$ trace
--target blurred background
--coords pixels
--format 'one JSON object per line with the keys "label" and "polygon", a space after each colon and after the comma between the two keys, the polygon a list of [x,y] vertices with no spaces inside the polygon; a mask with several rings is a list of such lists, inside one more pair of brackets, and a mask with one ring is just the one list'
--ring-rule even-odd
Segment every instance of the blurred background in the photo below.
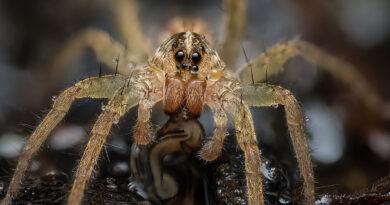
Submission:
{"label": "blurred background", "polygon": [[[67,63],[67,72],[51,84],[46,82],[53,81],[47,73],[49,62],[64,42],[81,30],[92,27],[101,28],[117,39],[117,32],[113,24],[108,0],[24,1],[0,0],[0,192],[11,178],[20,151],[25,141],[49,110],[53,100],[61,91],[82,79],[99,75],[99,63],[91,50]],[[300,56],[288,61],[279,75],[268,79],[269,83],[280,85],[292,91],[302,106],[305,116],[307,136],[312,155],[318,194],[332,193],[336,194],[351,193],[366,187],[378,179],[387,175],[390,169],[390,119],[380,115],[383,108],[369,110],[348,87],[314,65],[308,63]],[[337,0],[333,1],[319,0],[249,0],[246,33],[243,45],[250,60],[254,58],[277,43],[298,39],[306,40],[337,57],[353,64],[382,98],[390,101],[389,63],[390,55],[390,0]],[[76,100],[66,118],[54,131],[46,144],[32,162],[30,172],[38,176],[51,171],[62,171],[71,175],[88,139],[89,131],[106,100]],[[222,20],[225,11],[221,0],[171,0],[161,1],[143,0],[139,2],[141,24],[154,49],[167,37],[166,29],[172,19],[179,16],[192,17],[205,20],[214,45],[218,44],[223,31]],[[283,108],[253,108],[257,135],[261,144],[282,162],[296,171],[296,161],[293,148],[290,144]],[[136,114],[133,109],[113,130],[103,154],[106,169],[113,175],[129,176],[129,149],[132,141],[130,135]],[[213,124],[210,111],[206,110],[201,119],[208,135],[212,135]],[[154,112],[154,124],[160,124],[168,118],[162,113]],[[244,55],[240,54],[235,70],[245,63]],[[110,70],[103,65],[103,74],[111,74]]]}

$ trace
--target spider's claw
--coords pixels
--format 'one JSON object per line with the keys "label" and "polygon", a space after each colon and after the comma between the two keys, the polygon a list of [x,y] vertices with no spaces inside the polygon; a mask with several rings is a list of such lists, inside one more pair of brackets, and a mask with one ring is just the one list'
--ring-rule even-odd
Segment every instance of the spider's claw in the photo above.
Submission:
{"label": "spider's claw", "polygon": [[146,145],[150,143],[151,142],[151,138],[149,134],[149,126],[147,122],[142,122],[138,121],[135,127],[134,126],[133,137],[134,139],[137,144],[142,145]]}

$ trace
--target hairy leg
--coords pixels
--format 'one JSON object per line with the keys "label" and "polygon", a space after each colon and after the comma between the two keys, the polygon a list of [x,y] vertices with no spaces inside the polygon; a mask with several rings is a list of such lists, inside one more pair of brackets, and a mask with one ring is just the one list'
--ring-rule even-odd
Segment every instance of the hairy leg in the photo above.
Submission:
{"label": "hairy leg", "polygon": [[213,112],[214,116],[214,120],[216,128],[215,128],[213,137],[210,141],[203,145],[199,153],[201,158],[206,161],[212,161],[219,157],[223,148],[224,138],[225,140],[227,129],[227,117],[223,109],[218,103],[221,103],[217,101],[213,101],[207,103]]}
{"label": "hairy leg", "polygon": [[[277,44],[266,52],[262,54],[247,65],[238,70],[237,74],[239,74],[240,78],[243,83],[250,84],[252,83],[252,75],[255,82],[265,82],[267,75],[270,76],[277,74],[285,63],[288,60],[298,55],[302,55],[307,61],[314,64],[328,72],[335,78],[348,85],[353,92],[359,97],[360,97],[362,102],[372,110],[381,111],[381,114],[390,119],[390,104],[383,101],[376,91],[371,88],[366,80],[357,70],[353,65],[327,53],[314,45],[303,41],[299,41],[295,42],[289,42]],[[251,71],[250,63],[254,69]]]}
{"label": "hairy leg", "polygon": [[118,33],[121,40],[124,44],[127,43],[127,48],[132,57],[131,60],[138,64],[144,63],[147,59],[150,54],[151,48],[148,40],[142,31],[142,27],[138,18],[138,6],[136,0],[116,0],[114,1],[110,1],[110,5],[112,5],[112,12]]}
{"label": "hairy leg", "polygon": [[272,106],[283,105],[285,110],[289,132],[297,158],[300,170],[304,180],[304,187],[306,199],[306,204],[314,204],[315,200],[314,177],[312,165],[303,127],[303,116],[299,104],[291,92],[279,86],[264,84],[258,84],[254,85],[250,85],[244,88],[243,89],[243,100],[250,106]]}
{"label": "hairy leg", "polygon": [[106,76],[99,78],[91,78],[84,80],[69,88],[59,95],[56,101],[54,102],[53,107],[33,133],[26,143],[19,158],[18,164],[16,168],[12,179],[10,183],[6,197],[2,200],[1,205],[5,205],[10,203],[13,197],[17,194],[23,175],[27,169],[30,161],[33,155],[40,147],[50,133],[63,118],[69,109],[74,99],[87,97],[96,98],[111,98],[113,92],[121,86],[122,86],[125,81],[125,77],[121,76]]}
{"label": "hairy leg", "polygon": [[104,111],[98,118],[94,125],[92,130],[90,139],[85,150],[76,172],[75,180],[68,200],[68,205],[77,205],[81,203],[82,197],[85,187],[87,181],[90,177],[96,162],[103,146],[108,136],[113,123],[118,123],[120,117],[124,115],[126,111],[133,107],[138,101],[136,96],[139,94],[137,89],[136,91],[132,85],[126,84],[124,86],[116,91],[113,98],[109,102]]}
{"label": "hairy leg", "polygon": [[[122,116],[130,109],[138,104],[143,108],[145,101],[143,101],[146,97],[157,101],[161,100],[161,93],[157,90],[162,90],[158,81],[153,81],[153,72],[146,69],[142,69],[140,70],[136,70],[126,81],[121,88],[116,91],[113,97],[109,102],[104,112],[100,115],[93,128],[91,134],[91,138],[84,153],[77,170],[71,193],[68,200],[68,204],[75,205],[79,204],[81,201],[84,189],[87,181],[90,177],[98,157],[110,131],[112,124],[117,124]],[[156,92],[149,94],[150,89],[156,91]]]}
{"label": "hairy leg", "polygon": [[150,131],[150,123],[151,111],[154,104],[149,96],[145,96],[145,98],[140,101],[138,109],[138,119],[133,131],[133,137],[136,143],[141,145],[145,145],[149,144],[152,139],[151,140]]}
{"label": "hairy leg", "polygon": [[219,52],[222,58],[229,68],[233,68],[235,64],[241,45],[244,35],[246,20],[247,0],[224,0],[224,7],[226,11],[224,18],[224,35],[222,41],[221,50],[220,48]]}
{"label": "hairy leg", "polygon": [[[74,36],[64,44],[54,56],[49,63],[48,68],[50,69],[48,72],[49,77],[46,79],[52,79],[53,82],[57,82],[58,78],[60,78],[69,67],[67,67],[67,63],[71,61],[74,58],[80,56],[87,48],[91,48],[95,53],[99,61],[107,65],[110,69],[113,74],[118,66],[118,72],[123,74],[128,75],[133,71],[130,69],[132,62],[130,62],[134,57],[131,53],[127,52],[123,46],[119,43],[113,39],[104,31],[97,29],[88,29],[83,31],[82,31]],[[119,57],[119,63],[117,66],[113,61],[114,57]]]}
{"label": "hairy leg", "polygon": [[226,113],[228,118],[236,129],[237,140],[241,149],[244,151],[245,157],[245,161],[246,179],[247,183],[249,204],[252,205],[259,205],[264,203],[263,196],[262,178],[261,167],[261,163],[260,152],[258,147],[257,140],[253,124],[253,120],[249,109],[245,102],[241,100],[239,96],[229,93],[224,95],[223,104],[223,108]]}

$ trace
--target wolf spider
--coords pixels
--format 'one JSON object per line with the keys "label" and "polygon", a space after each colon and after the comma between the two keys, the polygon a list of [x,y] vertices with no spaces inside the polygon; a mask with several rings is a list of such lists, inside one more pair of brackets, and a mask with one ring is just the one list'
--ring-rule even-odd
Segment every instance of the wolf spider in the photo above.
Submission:
{"label": "wolf spider", "polygon": [[[0,204],[5,205],[10,203],[17,193],[23,176],[32,157],[41,146],[50,133],[65,116],[74,100],[80,98],[109,98],[106,108],[98,118],[91,132],[91,136],[77,169],[73,185],[67,204],[80,204],[86,184],[91,175],[102,148],[113,124],[117,124],[124,114],[138,105],[138,119],[133,131],[134,142],[144,146],[151,142],[149,127],[152,107],[159,101],[163,101],[164,110],[169,116],[179,112],[188,118],[199,118],[205,105],[214,112],[215,129],[213,138],[203,145],[198,155],[205,161],[213,161],[220,155],[227,129],[229,119],[236,131],[237,141],[245,156],[245,165],[248,201],[250,205],[263,204],[263,194],[260,153],[258,146],[251,113],[248,107],[265,107],[283,105],[285,110],[288,128],[293,146],[297,157],[299,168],[304,180],[304,192],[307,204],[314,204],[315,200],[314,178],[312,165],[303,127],[303,117],[299,104],[290,91],[279,86],[263,83],[267,76],[275,75],[288,59],[301,55],[308,61],[327,71],[338,79],[348,84],[367,106],[374,108],[380,107],[384,104],[362,77],[350,64],[342,61],[322,51],[315,46],[303,41],[286,42],[278,44],[235,72],[229,69],[235,62],[243,36],[247,2],[243,0],[225,0],[226,13],[224,23],[225,34],[218,53],[203,36],[189,31],[176,34],[167,39],[146,62],[147,57],[150,53],[150,47],[143,33],[137,17],[136,1],[118,0],[111,2],[121,39],[128,42],[124,46],[111,38],[106,32],[95,29],[90,29],[82,32],[69,41],[58,55],[56,62],[63,62],[77,51],[87,47],[92,48],[100,60],[115,70],[115,74],[88,78],[66,89],[55,101],[52,108],[25,144],[6,195]],[[111,61],[117,54],[116,65],[112,65]]]}

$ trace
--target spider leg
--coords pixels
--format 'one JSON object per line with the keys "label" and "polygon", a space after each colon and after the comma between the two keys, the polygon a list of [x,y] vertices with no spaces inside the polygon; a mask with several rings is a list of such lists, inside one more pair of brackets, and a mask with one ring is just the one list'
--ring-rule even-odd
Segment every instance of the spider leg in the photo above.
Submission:
{"label": "spider leg", "polygon": [[227,128],[227,117],[222,107],[215,101],[211,101],[207,103],[213,112],[214,114],[214,121],[216,125],[216,127],[214,131],[214,135],[212,139],[204,145],[202,147],[199,153],[201,158],[206,161],[212,161],[216,159],[221,153],[223,146],[224,140],[226,136]]}
{"label": "spider leg", "polygon": [[114,1],[110,1],[110,5],[112,5],[113,12],[113,18],[120,38],[122,42],[125,42],[128,50],[134,57],[130,59],[135,61],[137,65],[146,61],[150,53],[151,49],[150,43],[142,31],[142,27],[138,18],[138,5],[136,0],[116,0]]}
{"label": "spider leg", "polygon": [[91,136],[83,155],[78,167],[75,178],[69,198],[67,203],[71,205],[75,205],[80,204],[87,180],[89,179],[102,148],[108,136],[113,123],[117,123],[119,121],[120,117],[124,115],[127,111],[138,103],[139,90],[135,87],[131,85],[126,85],[116,91],[112,99],[108,103],[104,112],[100,115],[95,123],[91,133]]}
{"label": "spider leg", "polygon": [[250,106],[274,106],[283,105],[285,110],[290,137],[296,154],[300,170],[304,180],[304,188],[306,200],[306,204],[314,204],[315,200],[314,177],[312,165],[303,127],[303,116],[299,104],[291,92],[281,87],[267,84],[256,84],[244,87],[242,93],[244,101]]}
{"label": "spider leg", "polygon": [[33,133],[26,143],[19,158],[19,160],[12,179],[8,188],[7,196],[1,201],[1,205],[5,205],[9,204],[18,191],[23,175],[28,168],[29,162],[33,155],[40,147],[50,133],[63,118],[68,111],[74,99],[79,98],[91,97],[92,98],[111,98],[113,92],[124,84],[126,78],[122,76],[105,76],[100,78],[91,78],[84,80],[69,88],[59,95],[56,101],[54,102],[53,107]]}
{"label": "spider leg", "polygon": [[244,152],[245,156],[245,163],[246,177],[248,197],[250,205],[258,205],[264,203],[263,198],[262,176],[261,169],[261,163],[260,152],[258,146],[252,118],[248,105],[246,105],[244,101],[242,101],[240,97],[231,93],[224,94],[223,103],[223,108],[226,114],[234,127],[236,131],[237,140],[240,147]]}
{"label": "spider leg", "polygon": [[[72,59],[78,56],[84,52],[86,48],[91,48],[95,53],[98,59],[109,67],[112,71],[112,73],[116,72],[116,67],[121,68],[117,71],[123,74],[128,75],[133,71],[129,68],[132,64],[131,60],[136,59],[136,57],[130,53],[125,51],[125,48],[119,43],[113,39],[104,31],[97,29],[87,29],[75,35],[62,46],[49,63],[47,75],[50,75],[45,79],[52,79],[53,84],[54,82],[58,82],[58,80],[64,73],[69,67],[66,66],[68,62],[72,61]],[[119,61],[117,66],[113,61],[113,57],[119,57]]]}
{"label": "spider leg", "polygon": [[221,50],[220,48],[219,53],[223,60],[227,65],[229,67],[234,67],[243,38],[245,29],[244,28],[246,23],[247,1],[245,0],[224,0],[224,5],[226,12],[224,18],[224,35],[222,41]]}
{"label": "spider leg", "polygon": [[[65,69],[69,69],[65,65],[73,58],[79,56],[87,48],[91,48],[95,53],[99,60],[105,64],[114,72],[119,68],[118,72],[126,75],[130,75],[132,71],[131,67],[145,62],[150,52],[150,46],[142,31],[138,18],[138,10],[136,1],[132,0],[130,2],[127,0],[117,0],[109,3],[113,11],[114,20],[120,35],[121,41],[126,42],[126,46],[124,46],[110,37],[110,35],[104,31],[97,29],[87,29],[75,35],[62,46],[49,63],[49,70],[48,74],[55,82],[63,73]],[[112,62],[114,57],[119,57],[118,65]]]}
{"label": "spider leg", "polygon": [[145,145],[149,144],[151,140],[150,133],[150,122],[151,112],[152,108],[155,103],[151,100],[150,96],[146,95],[145,98],[140,101],[138,109],[138,119],[133,131],[133,137],[136,142],[141,145]]}
{"label": "spider leg", "polygon": [[[266,52],[262,54],[251,62],[250,64],[246,65],[236,72],[240,76],[241,82],[248,84],[252,83],[252,75],[255,82],[264,82],[268,74],[268,77],[278,73],[286,62],[288,60],[298,55],[302,56],[309,62],[314,64],[328,72],[336,79],[347,84],[354,93],[361,98],[362,102],[369,108],[373,110],[378,110],[380,107],[380,113],[386,117],[390,117],[390,103],[386,103],[378,94],[375,90],[371,88],[369,84],[366,80],[357,70],[353,65],[327,53],[314,45],[303,41],[299,41],[295,42],[289,42],[277,44]],[[250,65],[251,64],[254,69],[252,71]]]}

